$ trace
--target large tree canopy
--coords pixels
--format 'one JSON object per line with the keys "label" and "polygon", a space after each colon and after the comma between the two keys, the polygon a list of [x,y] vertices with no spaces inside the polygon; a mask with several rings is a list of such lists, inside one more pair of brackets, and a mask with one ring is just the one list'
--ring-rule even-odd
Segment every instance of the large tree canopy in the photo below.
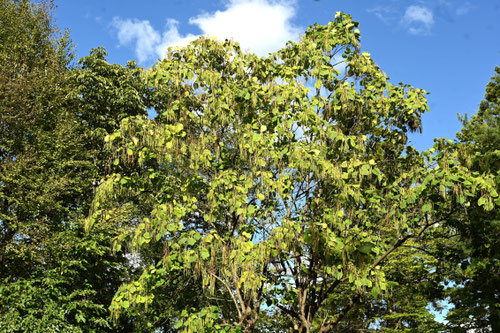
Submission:
{"label": "large tree canopy", "polygon": [[[264,327],[272,317],[283,330],[327,332],[350,327],[350,320],[367,321],[369,313],[362,310],[362,303],[383,301],[393,284],[386,274],[398,275],[398,266],[390,263],[405,246],[454,222],[479,194],[479,209],[492,210],[497,195],[492,176],[475,173],[457,159],[459,152],[448,140],[439,140],[431,151],[420,153],[407,144],[407,132],[419,130],[421,114],[428,109],[424,90],[401,84],[393,85],[366,52],[360,52],[360,36],[357,24],[347,15],[338,12],[333,22],[309,27],[302,39],[265,58],[242,52],[236,42],[201,38],[182,49],[172,49],[147,74],[150,106],[159,114],[154,119],[138,116],[123,119],[119,130],[105,137],[111,154],[110,173],[100,184],[86,225],[89,230],[104,224],[119,226],[114,250],[148,252],[149,263],[141,260],[142,276],[121,286],[110,307],[117,318],[123,310],[155,308],[166,291],[174,296],[195,290],[196,305],[180,304],[181,313],[168,319],[176,328],[188,331],[252,331]],[[386,317],[387,326],[394,321],[407,328],[411,320]]]}
{"label": "large tree canopy", "polygon": [[[331,23],[311,26],[300,40],[265,58],[242,52],[237,42],[200,38],[184,48],[172,49],[148,71],[131,62],[124,66],[107,63],[105,49],[97,48],[75,63],[68,34],[60,32],[53,23],[51,1],[7,0],[0,1],[0,332],[341,332],[378,331],[391,332],[482,331],[499,330],[499,244],[498,203],[498,147],[499,69],[488,85],[478,113],[464,123],[456,141],[437,139],[434,148],[421,153],[406,143],[408,132],[420,131],[421,115],[428,109],[425,91],[403,84],[395,85],[360,47],[360,33],[350,16],[338,12]],[[433,311],[444,300],[451,308],[444,323],[437,322]]]}

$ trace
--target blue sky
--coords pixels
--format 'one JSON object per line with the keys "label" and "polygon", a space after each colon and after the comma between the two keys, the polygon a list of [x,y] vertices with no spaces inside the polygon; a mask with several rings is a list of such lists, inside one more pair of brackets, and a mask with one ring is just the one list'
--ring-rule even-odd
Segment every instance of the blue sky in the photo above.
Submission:
{"label": "blue sky", "polygon": [[78,57],[86,56],[92,47],[104,46],[109,54],[108,61],[124,64],[129,60],[136,59],[141,66],[150,67],[170,45],[183,45],[202,34],[224,38],[231,37],[242,44],[243,48],[263,55],[281,48],[287,40],[298,40],[302,32],[310,25],[316,23],[324,24],[333,19],[335,11],[343,11],[359,22],[362,39],[362,50],[371,53],[372,57],[387,74],[393,83],[403,82],[428,91],[430,111],[423,116],[423,134],[412,135],[411,142],[419,149],[431,148],[435,137],[454,138],[461,127],[456,113],[475,114],[495,65],[500,65],[500,2],[496,0],[321,0],[159,0],[132,1],[118,0],[97,1],[55,0],[56,5],[55,18],[59,27],[70,29]]}

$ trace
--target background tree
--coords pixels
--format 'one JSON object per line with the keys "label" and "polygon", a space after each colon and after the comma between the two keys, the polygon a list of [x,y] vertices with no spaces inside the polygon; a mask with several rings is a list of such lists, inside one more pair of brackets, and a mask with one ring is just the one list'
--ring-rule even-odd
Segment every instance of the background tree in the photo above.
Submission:
{"label": "background tree", "polygon": [[[361,298],[358,305],[352,309],[339,326],[337,331],[346,332],[376,332],[380,331],[387,332],[436,332],[445,330],[444,325],[436,321],[429,305],[436,298],[442,296],[442,287],[435,275],[437,260],[430,254],[422,251],[420,242],[410,241],[398,249],[382,266],[384,273],[389,281],[387,291],[382,297],[373,292],[364,294]],[[335,309],[335,304],[341,302],[343,298],[352,298],[356,293],[347,287],[332,294],[327,301],[327,308]]]}
{"label": "background tree", "polygon": [[[0,331],[11,332],[16,331],[43,332],[65,331],[78,332],[130,330],[133,323],[125,321],[111,329],[108,307],[117,288],[127,276],[128,267],[122,254],[113,253],[109,245],[116,232],[113,225],[100,225],[93,234],[85,234],[81,220],[87,214],[95,187],[105,172],[105,159],[102,137],[118,128],[114,120],[127,115],[146,114],[143,91],[138,88],[142,82],[138,77],[139,69],[106,64],[102,50],[84,59],[80,68],[73,69],[69,66],[73,58],[68,35],[59,32],[51,20],[52,2],[41,1],[33,3],[29,1],[1,1],[0,9],[0,166]],[[80,81],[92,79],[104,84],[98,85]],[[128,108],[119,107],[120,96]],[[97,58],[101,62],[98,66],[91,61]],[[93,106],[100,101],[100,112]],[[108,96],[104,103],[99,96]],[[133,86],[128,82],[133,78]]]}
{"label": "background tree", "polygon": [[[456,330],[463,330],[472,329],[479,332],[500,331],[500,255],[500,221],[498,210],[493,210],[488,212],[481,209],[485,202],[484,197],[480,192],[463,213],[446,233],[447,240],[442,242],[437,246],[436,253],[443,263],[442,271],[444,282],[448,287],[446,294],[453,307],[447,317],[450,328]],[[495,75],[487,85],[485,98],[481,103],[478,112],[469,121],[466,117],[462,119],[463,125],[462,131],[457,134],[458,141],[457,146],[460,151],[461,163],[477,174],[490,174],[495,176],[495,192],[499,191],[500,179],[498,173],[500,162],[500,128],[499,124],[500,100],[500,68],[495,67]]]}
{"label": "background tree", "polygon": [[[458,162],[458,155],[445,140],[438,140],[435,150],[421,154],[407,144],[406,132],[419,130],[420,116],[427,108],[424,91],[405,85],[392,85],[366,52],[359,52],[359,32],[350,16],[339,13],[331,23],[311,27],[299,43],[288,43],[284,49],[266,58],[242,53],[237,43],[200,38],[184,49],[171,50],[148,74],[152,103],[158,115],[153,121],[140,116],[124,119],[119,130],[106,138],[119,168],[101,182],[86,227],[109,223],[121,226],[114,248],[151,249],[158,251],[153,262],[145,268],[140,278],[121,287],[112,304],[115,315],[132,307],[138,309],[155,301],[171,276],[183,274],[194,279],[199,286],[198,307],[185,306],[179,317],[172,319],[176,327],[188,331],[254,331],[263,314],[281,313],[276,322],[298,332],[339,330],[361,310],[360,304],[368,293],[383,301],[390,284],[383,264],[409,242],[417,242],[461,212],[471,197],[482,191],[487,209],[492,210],[495,193],[490,176],[473,174]],[[384,318],[387,323],[398,318]]]}

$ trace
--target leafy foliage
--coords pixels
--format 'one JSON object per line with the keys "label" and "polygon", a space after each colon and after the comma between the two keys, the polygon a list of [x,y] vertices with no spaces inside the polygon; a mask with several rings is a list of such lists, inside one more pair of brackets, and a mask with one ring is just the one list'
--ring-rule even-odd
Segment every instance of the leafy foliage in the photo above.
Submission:
{"label": "leafy foliage", "polygon": [[[1,30],[0,77],[0,303],[0,331],[54,332],[58,331],[87,332],[112,330],[107,307],[128,269],[123,256],[114,254],[109,246],[115,230],[113,225],[100,225],[92,235],[83,233],[82,218],[87,214],[95,185],[105,172],[104,168],[95,162],[103,148],[102,140],[94,140],[97,126],[85,121],[88,110],[71,98],[76,88],[69,64],[72,59],[67,34],[59,34],[50,17],[52,2],[3,1],[0,7]],[[108,127],[110,131],[116,130],[116,125]]]}
{"label": "leafy foliage", "polygon": [[[500,69],[487,87],[487,93],[477,115],[467,120],[457,142],[439,138],[432,149],[422,153],[407,145],[407,133],[420,130],[421,116],[427,109],[425,91],[403,84],[393,85],[367,52],[360,51],[360,33],[351,17],[339,12],[331,23],[309,27],[302,39],[265,58],[242,52],[237,42],[201,38],[184,48],[170,49],[165,58],[146,71],[129,61],[126,67],[106,62],[106,50],[98,47],[72,67],[71,42],[52,24],[50,1],[4,0],[0,6],[0,288],[0,332],[115,332],[277,332],[384,331],[497,330],[498,306],[498,192],[498,106]],[[456,306],[448,315],[448,328],[436,321],[429,308],[444,298]],[[157,113],[155,119],[147,119],[147,109]]]}
{"label": "leafy foliage", "polygon": [[[450,233],[455,233],[458,237],[442,244],[438,253],[444,261],[447,269],[443,273],[446,283],[450,285],[447,295],[454,307],[450,312],[447,318],[452,329],[473,329],[479,332],[500,331],[500,282],[499,278],[500,266],[500,244],[499,240],[500,232],[500,219],[497,210],[486,212],[480,208],[488,203],[483,195],[479,194],[471,202],[470,206],[457,221]],[[481,103],[478,112],[469,120],[463,118],[463,130],[457,134],[461,151],[461,162],[472,170],[479,174],[490,174],[496,176],[493,192],[498,194],[500,181],[499,175],[500,133],[499,119],[500,103],[500,68],[495,67],[495,75],[487,85],[485,99]]]}
{"label": "leafy foliage", "polygon": [[[241,51],[237,43],[201,38],[184,49],[172,49],[148,74],[152,104],[158,115],[154,120],[134,116],[121,121],[120,129],[106,137],[117,169],[100,184],[87,225],[89,230],[105,222],[121,226],[114,248],[157,249],[156,260],[146,267],[138,280],[122,286],[113,301],[111,308],[116,317],[124,309],[151,305],[170,275],[193,276],[201,291],[198,296],[201,308],[186,307],[176,321],[176,327],[185,331],[253,331],[261,316],[276,313],[287,319],[286,327],[301,332],[325,332],[340,328],[369,292],[375,300],[387,294],[391,285],[383,265],[406,244],[438,229],[467,206],[472,198],[481,190],[486,210],[492,210],[495,194],[492,177],[473,174],[458,161],[458,153],[447,140],[439,140],[430,152],[420,153],[406,144],[408,131],[418,130],[421,115],[427,108],[424,91],[407,85],[392,85],[366,52],[359,52],[359,31],[350,16],[339,13],[329,25],[311,27],[299,43],[288,43],[284,49],[264,59]],[[398,320],[393,316],[384,321]]]}

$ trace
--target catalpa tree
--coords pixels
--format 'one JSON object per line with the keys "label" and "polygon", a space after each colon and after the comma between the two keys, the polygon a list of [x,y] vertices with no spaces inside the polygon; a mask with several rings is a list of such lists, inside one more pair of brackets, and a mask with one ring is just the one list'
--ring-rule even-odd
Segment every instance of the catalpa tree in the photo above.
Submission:
{"label": "catalpa tree", "polygon": [[338,12],[333,22],[310,27],[299,42],[292,43],[265,58],[242,52],[236,42],[201,38],[182,49],[172,49],[147,74],[151,96],[150,102],[158,114],[154,119],[131,117],[122,121],[120,130],[107,137],[108,147],[114,153],[110,165],[112,171],[99,187],[87,225],[90,230],[95,223],[115,223],[120,233],[114,244],[116,251],[157,251],[155,263],[142,264],[143,274],[138,280],[125,283],[115,296],[111,309],[117,317],[122,310],[134,307],[152,307],[167,285],[173,284],[182,294],[184,286],[198,285],[197,306],[187,306],[171,321],[175,328],[189,332],[236,331],[253,332],[263,318],[280,315],[287,329],[299,332],[329,332],[341,328],[364,296],[382,299],[391,286],[384,273],[383,263],[406,242],[413,241],[443,224],[455,213],[467,206],[469,198],[481,191],[485,209],[493,209],[491,178],[476,175],[456,162],[456,153],[445,140],[437,141],[435,151],[421,153],[407,144],[407,132],[420,129],[420,117],[428,108],[423,90],[406,85],[393,85],[366,52],[361,52],[358,25],[347,15]]}

